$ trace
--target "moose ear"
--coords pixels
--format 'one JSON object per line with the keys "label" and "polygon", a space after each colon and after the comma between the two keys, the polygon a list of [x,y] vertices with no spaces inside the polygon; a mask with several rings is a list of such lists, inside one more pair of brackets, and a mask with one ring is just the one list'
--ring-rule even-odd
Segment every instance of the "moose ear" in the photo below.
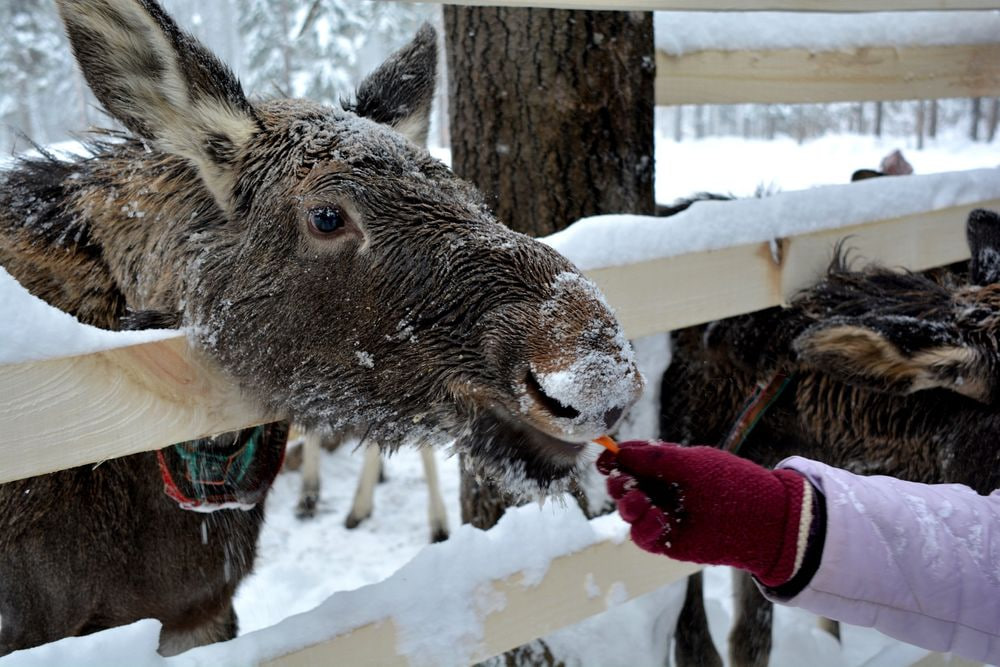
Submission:
{"label": "moose ear", "polygon": [[978,350],[960,342],[952,333],[933,322],[905,316],[871,316],[862,318],[837,318],[811,327],[797,337],[793,344],[801,362],[849,384],[900,395],[933,388],[946,389],[984,403],[992,402],[992,385],[989,365]]}
{"label": "moose ear", "polygon": [[970,269],[970,278],[974,284],[982,286],[994,283],[1000,282],[1000,216],[995,212],[982,209],[977,209],[970,212],[967,222],[967,239],[971,254]]}
{"label": "moose ear", "polygon": [[152,142],[160,149],[189,159],[197,166],[207,185],[224,208],[228,207],[233,178],[232,161],[259,128],[254,113],[234,75],[197,41],[182,31],[154,0],[58,0],[58,6],[76,58],[89,85],[105,108],[134,133]]}
{"label": "moose ear", "polygon": [[358,88],[354,104],[344,104],[345,108],[371,120],[388,125],[418,145],[426,144],[429,127],[431,107],[435,89],[437,62],[437,33],[430,24],[424,24],[410,43],[392,55],[364,80]]}

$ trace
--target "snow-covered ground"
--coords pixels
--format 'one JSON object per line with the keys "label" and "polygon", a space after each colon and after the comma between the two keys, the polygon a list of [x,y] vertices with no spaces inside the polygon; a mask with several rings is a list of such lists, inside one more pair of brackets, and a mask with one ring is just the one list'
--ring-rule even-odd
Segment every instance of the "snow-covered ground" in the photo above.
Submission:
{"label": "snow-covered ground", "polygon": [[[293,517],[299,482],[298,473],[284,473],[278,478],[269,500],[256,573],[242,584],[236,602],[243,633],[267,627],[291,615],[312,609],[333,592],[354,589],[384,579],[421,551],[429,539],[425,515],[426,496],[418,454],[405,449],[387,463],[388,481],[377,489],[375,516],[353,532],[342,527],[360,468],[360,456],[346,447],[323,457],[323,496],[318,517],[305,523]],[[856,168],[877,166],[883,154],[902,147],[917,174],[995,166],[1000,162],[995,146],[952,140],[933,143],[923,151],[909,151],[905,141],[839,135],[799,145],[790,141],[760,142],[724,137],[678,143],[661,138],[657,146],[657,195],[663,203],[702,190],[748,195],[761,184],[786,190],[845,182]],[[680,586],[639,599],[548,638],[555,651],[569,665],[660,665],[666,653],[666,643],[682,592]],[[771,665],[846,665],[901,665],[911,663],[925,652],[888,639],[868,629],[845,628],[842,647],[815,628],[815,617],[795,610],[779,609],[776,616],[776,643]],[[69,654],[34,651],[0,660],[0,664],[53,664],[54,656],[95,656],[95,662],[115,662],[114,655],[132,663],[161,664],[150,653],[155,630],[149,623],[72,641]],[[731,608],[727,570],[708,570],[709,615],[718,646],[723,646]],[[441,478],[453,530],[458,524],[458,473],[455,459],[441,459]],[[639,343],[649,379],[655,382],[665,362],[665,346],[662,336]],[[653,437],[655,419],[649,404],[638,415],[632,436]]]}
{"label": "snow-covered ground", "polygon": [[918,175],[978,168],[992,168],[1000,165],[1000,144],[969,141],[966,137],[954,135],[928,141],[924,150],[916,150],[911,139],[894,137],[879,138],[849,134],[829,135],[799,144],[790,138],[779,138],[771,141],[726,137],[715,137],[677,142],[660,133],[656,147],[656,198],[662,204],[703,191],[750,196],[761,186],[769,189],[798,190],[814,186],[847,183],[854,171],[862,168],[877,169],[882,158],[893,150],[900,148]]}

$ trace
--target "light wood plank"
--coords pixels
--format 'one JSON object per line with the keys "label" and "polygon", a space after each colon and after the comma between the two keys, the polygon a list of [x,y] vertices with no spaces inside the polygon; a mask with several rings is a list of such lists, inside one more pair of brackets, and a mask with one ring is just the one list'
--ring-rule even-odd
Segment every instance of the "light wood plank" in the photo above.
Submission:
{"label": "light wood plank", "polygon": [[799,103],[874,100],[931,99],[1000,95],[1000,43],[989,44],[913,47],[871,47],[812,53],[805,49],[750,51],[700,51],[674,57],[662,52],[657,53],[656,105],[762,103]]}
{"label": "light wood plank", "polygon": [[1000,199],[964,206],[947,208],[918,215],[812,233],[780,241],[780,263],[774,261],[770,244],[762,243],[691,254],[587,272],[603,291],[625,328],[627,335],[633,338],[754,311],[784,303],[799,290],[814,282],[827,267],[837,241],[850,237],[847,246],[855,250],[852,256],[889,265],[919,270],[968,259],[968,250],[965,239],[965,222],[969,211],[975,208],[1000,209]]}
{"label": "light wood plank", "polygon": [[[679,580],[698,570],[700,566],[675,561],[641,551],[630,542],[619,544],[610,541],[597,544],[579,552],[554,559],[543,579],[537,586],[524,586],[521,575],[492,582],[493,591],[505,599],[503,609],[490,613],[484,620],[484,644],[474,659],[479,661],[506,651],[597,614],[606,609]],[[303,667],[319,665],[407,666],[408,660],[396,652],[396,630],[391,618],[380,623],[366,625],[347,634],[332,638],[266,663],[267,667]],[[420,602],[429,609],[436,609],[432,586]],[[593,596],[589,591],[600,590],[600,595]]]}
{"label": "light wood plank", "polygon": [[0,367],[0,483],[166,446],[179,442],[266,421],[261,411],[253,408],[212,366],[190,350],[183,335],[162,341],[116,349],[80,356]]}
{"label": "light wood plank", "polygon": [[745,11],[847,12],[899,11],[928,10],[979,10],[1000,8],[998,0],[402,0],[412,2],[425,1],[454,5],[528,7],[597,10]]}

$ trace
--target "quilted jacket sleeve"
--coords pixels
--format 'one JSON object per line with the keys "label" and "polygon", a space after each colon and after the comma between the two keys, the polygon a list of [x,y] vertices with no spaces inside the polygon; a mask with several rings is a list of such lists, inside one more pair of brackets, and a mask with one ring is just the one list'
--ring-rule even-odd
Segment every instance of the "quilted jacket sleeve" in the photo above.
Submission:
{"label": "quilted jacket sleeve", "polygon": [[802,472],[825,497],[827,521],[826,535],[819,567],[807,587],[789,600],[775,600],[854,625],[873,627],[888,635],[919,646],[993,664],[1000,663],[1000,490],[984,497],[964,486],[918,484],[880,476],[864,477],[795,456],[778,466]]}

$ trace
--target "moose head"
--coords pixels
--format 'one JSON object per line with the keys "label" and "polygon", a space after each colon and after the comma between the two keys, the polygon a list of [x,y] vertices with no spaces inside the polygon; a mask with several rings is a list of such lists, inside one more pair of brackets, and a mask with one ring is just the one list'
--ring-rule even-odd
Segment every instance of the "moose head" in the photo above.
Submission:
{"label": "moose head", "polygon": [[273,414],[318,430],[366,423],[380,443],[395,443],[406,433],[437,442],[457,436],[490,475],[544,487],[573,473],[587,442],[611,429],[640,393],[642,382],[621,327],[593,284],[555,251],[498,223],[477,191],[416,144],[426,136],[435,78],[436,33],[428,26],[358,87],[357,99],[337,109],[302,100],[251,101],[231,72],[151,0],[57,0],[76,56],[89,84],[105,108],[135,135],[73,166],[68,205],[59,214],[87,232],[74,236],[100,248],[101,267],[129,310],[174,313],[197,346]]}

